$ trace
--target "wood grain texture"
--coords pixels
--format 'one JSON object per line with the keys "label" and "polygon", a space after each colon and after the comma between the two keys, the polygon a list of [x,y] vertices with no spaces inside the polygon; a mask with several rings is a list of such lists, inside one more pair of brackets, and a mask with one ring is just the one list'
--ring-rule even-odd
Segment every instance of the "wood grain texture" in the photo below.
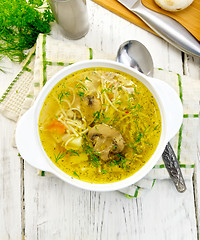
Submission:
{"label": "wood grain texture", "polygon": [[[170,181],[157,181],[153,189],[137,199],[128,199],[122,194],[118,192],[111,192],[105,193],[91,192],[79,189],[65,183],[54,176],[48,175],[44,177],[38,176],[38,170],[23,162],[17,157],[17,151],[11,147],[14,127],[14,123],[1,116],[0,117],[0,213],[0,240],[91,240],[181,240],[199,240],[197,229],[199,225],[200,209],[194,201],[200,201],[200,168],[198,164],[195,170],[196,178],[195,182],[186,182],[188,190],[183,194],[178,193]],[[85,45],[98,50],[102,50],[113,55],[117,53],[118,46],[126,40],[135,39],[143,43],[151,53],[155,66],[182,74],[187,71],[191,77],[200,77],[200,64],[199,59],[184,55],[184,63],[181,52],[165,42],[165,41],[111,13],[93,2],[88,1],[88,9],[90,25],[89,33],[84,38],[74,41],[75,44]],[[3,62],[9,69],[10,73],[6,74],[0,73],[0,92],[3,93],[17,70],[17,66],[9,62]],[[53,37],[69,41],[62,36],[55,25],[52,30]],[[196,193],[194,197],[194,188]]]}
{"label": "wood grain texture", "polygon": [[21,203],[22,192],[21,179],[21,165],[19,161],[19,157],[17,155],[17,150],[11,146],[13,130],[14,130],[14,122],[9,121],[0,115],[1,138],[0,143],[0,193],[1,191],[0,198],[0,239],[4,240],[11,239],[21,239],[22,214]]}
{"label": "wood grain texture", "polygon": [[[15,127],[15,123],[11,121],[0,115],[0,239],[4,240],[11,239],[22,239],[22,227],[23,223],[22,214],[22,204],[23,190],[21,174],[21,164],[17,155],[17,150],[12,147],[13,133]],[[7,75],[0,71],[0,97],[19,70],[20,66],[11,62],[6,59],[0,63],[1,68],[7,71]]]}
{"label": "wood grain texture", "polygon": [[[142,3],[148,8],[155,11],[169,16],[177,21],[181,24],[192,34],[200,41],[200,1],[198,0],[194,0],[194,2],[187,8],[181,11],[177,12],[169,12],[162,9],[155,4],[154,0],[142,0]],[[146,24],[130,11],[127,9],[116,0],[93,0],[93,1],[114,13],[127,20],[146,30],[155,34]]]}

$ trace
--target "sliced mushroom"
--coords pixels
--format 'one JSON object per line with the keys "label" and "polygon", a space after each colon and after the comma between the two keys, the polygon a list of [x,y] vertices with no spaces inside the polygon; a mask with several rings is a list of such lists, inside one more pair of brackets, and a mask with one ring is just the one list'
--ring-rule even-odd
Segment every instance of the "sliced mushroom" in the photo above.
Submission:
{"label": "sliced mushroom", "polygon": [[100,158],[104,161],[108,160],[110,152],[111,153],[119,153],[123,151],[124,147],[124,141],[122,136],[119,131],[118,131],[114,128],[105,124],[104,124],[95,125],[95,126],[89,130],[88,135],[89,138],[92,142],[94,146],[94,150],[100,154]]}
{"label": "sliced mushroom", "polygon": [[96,96],[92,95],[88,95],[84,97],[81,102],[81,110],[83,114],[85,117],[85,118],[89,125],[90,124],[93,122],[95,117],[94,114],[95,113],[98,111],[100,111],[101,107],[101,102]]}
{"label": "sliced mushroom", "polygon": [[89,94],[93,94],[92,93],[97,91],[97,90],[100,86],[101,81],[99,80],[101,79],[100,76],[95,76],[95,72],[94,75],[92,79],[90,79],[86,80],[84,84],[87,89],[87,91]]}

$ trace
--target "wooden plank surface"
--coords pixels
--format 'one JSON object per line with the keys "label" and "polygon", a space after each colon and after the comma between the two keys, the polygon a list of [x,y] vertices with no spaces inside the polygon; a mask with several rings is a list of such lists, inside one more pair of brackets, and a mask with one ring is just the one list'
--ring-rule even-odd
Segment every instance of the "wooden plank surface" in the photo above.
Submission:
{"label": "wooden plank surface", "polygon": [[[22,212],[23,214],[22,205],[22,201],[23,191],[22,180],[21,173],[22,175],[21,163],[19,160],[17,149],[12,147],[13,136],[13,132],[15,128],[15,123],[7,119],[0,115],[0,240],[15,239],[22,239],[22,229],[23,221]],[[19,66],[8,61],[4,60],[0,65],[6,68],[7,73],[6,75],[2,72],[0,72],[0,95],[2,95],[4,91],[7,87],[12,79],[18,71]]]}
{"label": "wooden plank surface", "polygon": [[[148,8],[157,12],[167,15],[171,17],[180,23],[190,32],[200,41],[200,1],[198,0],[194,0],[194,2],[187,8],[181,11],[175,12],[169,12],[162,9],[155,4],[154,0],[142,0],[142,3]],[[93,0],[93,1],[102,6],[106,8],[112,12],[133,23],[148,31],[153,32],[146,24],[130,11],[127,9],[116,0]]]}
{"label": "wooden plank surface", "polygon": [[[1,193],[0,202],[0,240],[14,240],[18,239],[33,240],[58,240],[62,239],[71,240],[133,240],[199,240],[198,228],[199,224],[200,209],[197,203],[200,201],[200,165],[195,166],[195,182],[186,182],[188,190],[183,194],[177,193],[171,181],[158,181],[152,190],[137,199],[128,199],[122,194],[118,192],[99,193],[82,190],[69,185],[51,175],[44,177],[38,176],[38,171],[26,163],[21,162],[17,156],[17,151],[11,147],[14,127],[14,123],[1,116],[0,117],[0,188]],[[163,40],[124,20],[92,2],[88,0],[88,7],[90,26],[90,31],[85,37],[74,42],[74,43],[88,46],[115,55],[120,44],[129,39],[135,39],[142,42],[149,50],[152,55],[155,67],[159,67],[180,73],[188,72],[191,77],[200,77],[200,60],[186,55],[182,55],[180,51],[169,45]],[[4,91],[9,84],[18,66],[6,61],[5,65],[9,68],[10,73],[6,74],[0,73],[0,94]],[[61,36],[58,28],[54,25],[52,35],[56,38],[68,41]]]}

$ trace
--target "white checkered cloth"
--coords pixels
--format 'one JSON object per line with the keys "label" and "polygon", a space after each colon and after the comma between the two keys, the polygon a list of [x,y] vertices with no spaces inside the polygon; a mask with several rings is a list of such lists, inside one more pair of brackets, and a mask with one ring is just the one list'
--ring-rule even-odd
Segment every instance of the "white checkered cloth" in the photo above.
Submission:
{"label": "white checkered cloth", "polygon": [[[76,45],[52,38],[51,36],[40,34],[37,40],[36,46],[32,50],[26,60],[21,70],[14,79],[0,100],[0,112],[6,117],[15,121],[26,111],[30,108],[44,84],[57,72],[65,66],[78,61],[90,59],[106,59],[115,60],[115,56],[108,55],[103,52],[98,52],[88,47]],[[185,180],[191,180],[193,174],[194,164],[197,159],[196,132],[198,125],[199,104],[200,90],[200,80],[191,79],[189,76],[181,76],[173,72],[169,72],[161,69],[154,69],[154,77],[165,81],[175,89],[183,102],[184,114],[183,124],[176,136],[170,141],[177,155],[181,168]],[[141,180],[135,184],[120,191],[125,193],[128,197],[138,197],[144,190],[151,189],[156,181],[162,179],[169,179],[169,175],[161,158],[154,168]],[[44,175],[48,178],[48,173]]]}

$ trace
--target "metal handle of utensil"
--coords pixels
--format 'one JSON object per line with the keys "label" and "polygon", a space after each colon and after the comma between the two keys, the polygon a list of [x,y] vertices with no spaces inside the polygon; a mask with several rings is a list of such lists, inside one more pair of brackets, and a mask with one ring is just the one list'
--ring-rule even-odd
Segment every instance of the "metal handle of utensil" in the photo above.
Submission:
{"label": "metal handle of utensil", "polygon": [[168,172],[169,172],[169,174],[174,183],[177,190],[182,193],[183,192],[186,190],[186,187],[184,179],[182,175],[182,174],[179,163],[174,152],[172,147],[170,143],[168,143],[165,148],[164,153],[163,151],[162,157]]}
{"label": "metal handle of utensil", "polygon": [[141,1],[136,2],[130,10],[134,13],[140,18],[153,30],[164,39],[177,48],[187,53],[200,57],[200,45],[196,38],[179,23],[175,20],[165,15],[158,13],[147,8],[143,5],[142,5]]}

